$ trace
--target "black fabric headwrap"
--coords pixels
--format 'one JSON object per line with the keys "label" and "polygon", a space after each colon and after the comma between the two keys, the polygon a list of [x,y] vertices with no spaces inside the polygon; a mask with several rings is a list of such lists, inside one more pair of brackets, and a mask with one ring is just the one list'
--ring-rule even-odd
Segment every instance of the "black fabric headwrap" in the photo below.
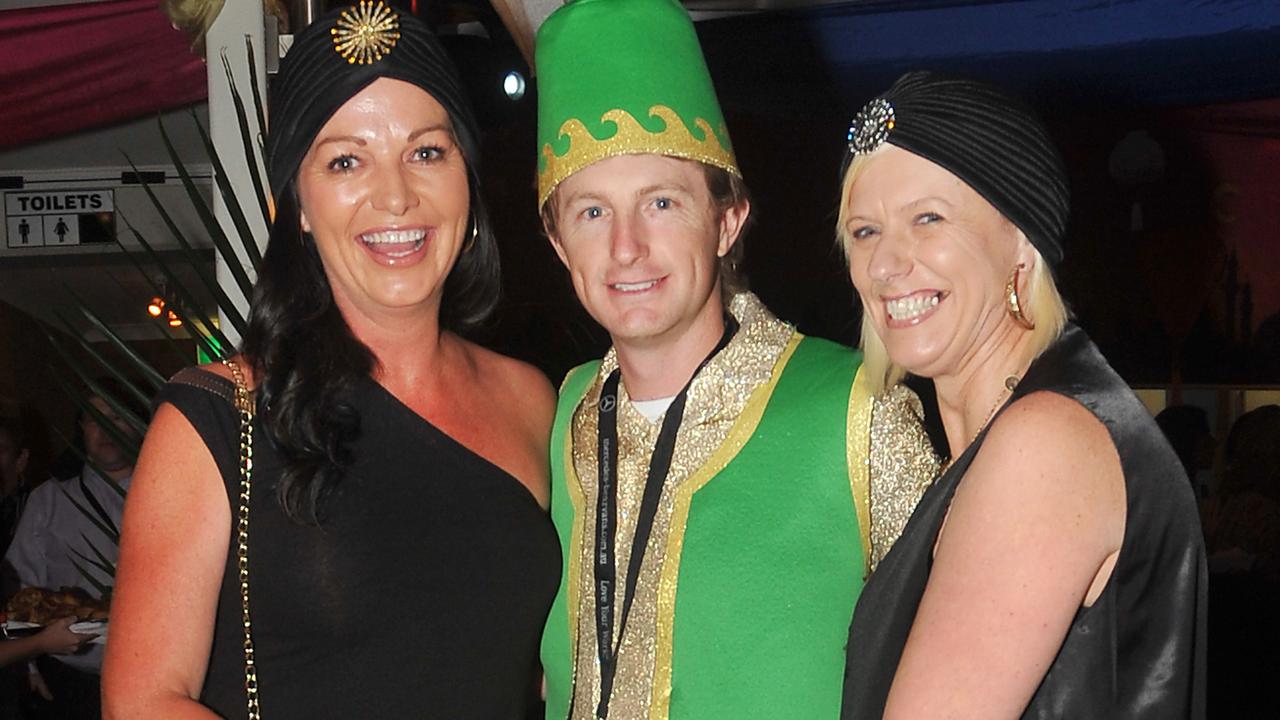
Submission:
{"label": "black fabric headwrap", "polygon": [[1044,125],[1027,106],[996,88],[980,82],[916,70],[899,78],[890,89],[866,105],[849,128],[849,156],[869,152],[885,141],[933,162],[953,173],[980,194],[1026,235],[1052,269],[1062,261],[1069,208],[1069,188],[1062,160]]}
{"label": "black fabric headwrap", "polygon": [[283,60],[273,85],[269,105],[269,130],[266,143],[266,162],[272,193],[278,197],[287,183],[295,177],[299,166],[321,128],[344,103],[375,80],[384,77],[401,80],[422,88],[444,107],[450,119],[474,186],[479,155],[477,124],[457,71],[437,37],[417,17],[397,12],[398,36],[381,57],[365,64],[349,62],[338,48],[333,33],[344,13],[351,17],[363,6],[375,7],[374,3],[366,2],[352,7],[334,10],[311,24],[299,34]]}

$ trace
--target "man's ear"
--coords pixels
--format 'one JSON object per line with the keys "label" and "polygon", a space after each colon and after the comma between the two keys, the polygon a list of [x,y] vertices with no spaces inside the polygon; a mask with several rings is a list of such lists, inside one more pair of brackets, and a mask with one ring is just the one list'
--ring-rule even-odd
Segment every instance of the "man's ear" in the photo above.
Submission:
{"label": "man's ear", "polygon": [[748,200],[743,201],[724,210],[719,223],[719,240],[717,250],[717,256],[722,257],[726,256],[738,240],[749,216],[751,208]]}
{"label": "man's ear", "polygon": [[563,245],[557,234],[553,233],[544,223],[544,231],[553,249],[562,263],[567,269],[569,265]]}
{"label": "man's ear", "polygon": [[30,454],[28,449],[24,448],[17,456],[15,465],[18,471],[21,474],[25,473],[29,462]]}

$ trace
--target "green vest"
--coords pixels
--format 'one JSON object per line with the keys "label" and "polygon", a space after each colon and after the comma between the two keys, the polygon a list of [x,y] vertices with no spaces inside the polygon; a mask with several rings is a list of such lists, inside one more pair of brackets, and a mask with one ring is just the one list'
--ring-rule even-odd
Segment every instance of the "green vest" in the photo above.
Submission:
{"label": "green vest", "polygon": [[[855,496],[866,481],[865,450],[869,438],[870,398],[851,398],[860,355],[828,341],[797,336],[793,352],[782,354],[773,382],[757,391],[710,465],[724,460],[723,469],[694,486],[672,522],[672,536],[662,573],[674,579],[674,617],[659,618],[657,666],[650,717],[695,720],[765,718],[807,720],[839,717],[848,625],[867,570]],[[593,568],[582,560],[581,533],[573,531],[583,491],[568,492],[574,481],[570,435],[573,414],[598,374],[599,361],[575,368],[563,383],[552,436],[552,515],[564,554],[564,574],[543,635],[542,656],[547,682],[547,718],[566,718],[573,685],[573,644],[580,608],[570,606],[570,587]],[[583,668],[594,667],[595,657],[580,658]]]}

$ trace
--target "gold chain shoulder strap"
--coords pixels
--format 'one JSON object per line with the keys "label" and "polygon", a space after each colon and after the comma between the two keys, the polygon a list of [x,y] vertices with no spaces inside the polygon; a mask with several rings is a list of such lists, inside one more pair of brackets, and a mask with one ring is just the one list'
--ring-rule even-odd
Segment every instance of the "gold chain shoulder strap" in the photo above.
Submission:
{"label": "gold chain shoulder strap", "polygon": [[241,597],[244,634],[245,684],[247,699],[248,720],[260,720],[260,709],[249,601],[248,539],[249,533],[249,514],[253,459],[253,430],[254,408],[243,372],[237,363],[223,359],[223,363],[232,373],[235,383],[235,408],[238,414],[240,426],[239,467],[240,482],[239,505],[237,516],[237,563]]}

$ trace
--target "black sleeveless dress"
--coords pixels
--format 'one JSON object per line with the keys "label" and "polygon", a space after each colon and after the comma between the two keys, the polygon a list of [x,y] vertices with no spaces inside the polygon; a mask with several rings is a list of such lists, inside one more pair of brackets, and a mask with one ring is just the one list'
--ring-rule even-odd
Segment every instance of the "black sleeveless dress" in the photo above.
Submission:
{"label": "black sleeveless dress", "polygon": [[[352,400],[361,417],[360,437],[353,445],[355,462],[327,506],[322,527],[298,525],[284,516],[275,498],[280,459],[262,431],[256,431],[249,545],[251,604],[262,713],[269,720],[329,718],[523,718],[537,683],[536,659],[541,630],[559,581],[560,551],[550,519],[520,482],[432,426],[371,379],[359,384]],[[156,402],[170,402],[191,422],[211,452],[226,484],[232,519],[231,543],[219,598],[212,652],[201,701],[225,718],[246,718],[240,596],[237,577],[234,520],[238,504],[238,420],[231,411],[232,382],[206,371],[189,368],[164,386]]]}
{"label": "black sleeveless dress", "polygon": [[[1061,338],[1033,363],[1007,404],[1035,391],[1051,391],[1077,400],[1106,426],[1117,449],[1126,483],[1127,513],[1124,538],[1111,579],[1092,607],[1079,610],[1055,659],[1021,717],[1034,718],[1174,720],[1205,717],[1207,575],[1205,553],[1195,502],[1184,470],[1147,411],[1080,328],[1069,324]],[[842,718],[846,720],[879,720],[932,566],[933,547],[950,501],[985,437],[985,430],[922,498],[898,541],[869,579],[856,606],[849,637]]]}

